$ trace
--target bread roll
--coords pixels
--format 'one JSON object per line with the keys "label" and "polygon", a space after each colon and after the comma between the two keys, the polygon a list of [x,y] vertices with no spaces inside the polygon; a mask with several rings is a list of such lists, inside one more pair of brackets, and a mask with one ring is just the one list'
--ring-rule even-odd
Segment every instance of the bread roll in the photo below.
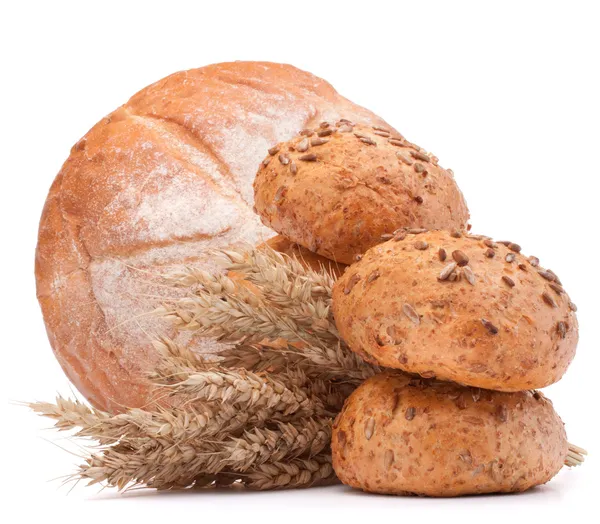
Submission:
{"label": "bread roll", "polygon": [[464,229],[469,216],[465,202],[451,172],[440,168],[436,159],[388,128],[349,123],[350,121],[325,122],[305,130],[298,136],[271,149],[254,179],[255,207],[264,224],[293,241],[322,256],[346,264],[354,263],[355,257],[379,242],[382,235],[401,227]]}
{"label": "bread roll", "polygon": [[568,444],[562,422],[547,399],[539,392],[506,393],[461,387],[455,384],[425,381],[391,373],[384,373],[371,378],[361,385],[347,400],[334,425],[332,439],[333,466],[342,483],[370,492],[394,494],[414,494],[440,497],[499,492],[519,492],[549,481],[563,466],[568,450]]}
{"label": "bread roll", "polygon": [[[51,187],[41,219],[36,257],[37,292],[51,344],[59,362],[73,383],[94,406],[112,412],[147,404],[150,399],[146,375],[156,361],[151,339],[160,334],[175,336],[166,324],[147,314],[165,293],[174,293],[161,285],[160,275],[185,263],[201,264],[208,249],[225,247],[240,242],[260,243],[272,235],[252,212],[252,180],[267,149],[324,120],[335,121],[343,115],[374,125],[386,125],[380,118],[343,98],[326,82],[288,65],[256,62],[223,63],[176,73],[140,91],[125,104],[95,125],[74,147]],[[192,344],[188,336],[178,335],[179,344]],[[199,349],[210,352],[214,347],[207,343]]]}
{"label": "bread roll", "polygon": [[555,273],[541,268],[536,258],[523,256],[515,243],[496,243],[485,237],[439,231],[416,234],[401,230],[395,238],[371,249],[336,282],[333,292],[333,311],[339,332],[351,349],[377,364],[467,385],[503,391],[515,391],[544,387],[560,379],[574,356],[578,337],[578,326],[574,307]]}
{"label": "bread roll", "polygon": [[266,241],[262,245],[289,256],[294,257],[307,267],[309,267],[315,271],[320,271],[325,270],[331,272],[334,276],[339,277],[344,271],[347,266],[344,264],[338,263],[314,253],[281,235],[278,235]]}

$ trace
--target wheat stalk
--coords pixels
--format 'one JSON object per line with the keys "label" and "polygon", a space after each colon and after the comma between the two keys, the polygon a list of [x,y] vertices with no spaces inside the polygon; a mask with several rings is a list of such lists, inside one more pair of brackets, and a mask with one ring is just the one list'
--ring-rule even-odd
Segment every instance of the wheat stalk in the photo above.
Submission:
{"label": "wheat stalk", "polygon": [[[341,377],[345,379],[363,380],[374,374],[378,368],[367,364],[340,341],[324,341],[312,328],[320,319],[313,319],[310,328],[297,322],[297,319],[284,314],[265,297],[260,298],[242,285],[237,285],[226,275],[210,275],[203,271],[199,271],[203,285],[194,295],[185,297],[155,310],[156,314],[171,320],[178,329],[195,331],[206,337],[211,337],[232,342],[243,340],[245,345],[283,338],[287,341],[286,352],[303,358],[312,373],[320,373],[330,378]],[[301,304],[301,300],[296,296],[297,303]],[[328,331],[329,335],[334,336],[332,332]],[[236,351],[231,349],[230,354]]]}
{"label": "wheat stalk", "polygon": [[[324,268],[320,273],[304,266],[296,259],[265,247],[260,249],[248,249],[243,251],[223,250],[213,252],[213,260],[226,270],[233,271],[244,277],[243,282],[223,274],[212,274],[198,268],[190,267],[165,276],[165,280],[172,285],[190,287],[190,295],[157,309],[155,313],[171,320],[179,329],[196,331],[202,335],[236,343],[242,341],[245,346],[257,345],[267,340],[286,340],[285,353],[302,365],[308,373],[323,373],[330,378],[364,380],[378,371],[377,367],[367,364],[347,347],[340,337],[331,314],[331,295],[335,277]],[[236,354],[235,347],[225,357]],[[262,354],[267,357],[275,357],[270,350],[271,355]]]}
{"label": "wheat stalk", "polygon": [[176,486],[185,487],[193,483],[195,477],[225,472],[250,472],[256,466],[284,460],[293,460],[303,456],[308,458],[328,452],[332,418],[328,417],[299,419],[292,422],[278,422],[274,428],[253,428],[236,437],[227,432],[222,436],[210,437],[206,430],[206,420],[186,411],[176,409],[150,413],[138,409],[114,416],[91,409],[79,402],[59,397],[56,404],[33,403],[29,406],[38,413],[56,420],[56,426],[63,430],[79,428],[77,436],[92,438],[105,445],[104,449],[88,457],[74,477],[89,480],[91,484],[99,482],[122,489],[127,486],[138,484],[160,488]]}
{"label": "wheat stalk", "polygon": [[[231,346],[211,357],[196,354],[192,347],[182,346],[167,338],[157,339],[154,344],[160,359],[150,377],[170,407],[153,406],[150,410],[132,409],[116,416],[89,407],[78,401],[57,397],[56,402],[29,404],[35,412],[53,419],[58,430],[74,430],[75,436],[95,440],[101,448],[92,448],[73,478],[125,489],[134,485],[160,489],[198,488],[239,485],[252,489],[300,488],[337,482],[331,463],[330,443],[332,419],[341,408],[345,399],[359,383],[379,370],[365,363],[341,341],[331,315],[332,274],[304,268],[296,259],[268,250],[222,251],[214,253],[222,267],[246,279],[241,282],[224,274],[213,275],[193,267],[165,277],[168,285],[189,287],[187,296],[164,305],[157,313],[172,320],[179,329],[192,329],[201,335],[231,342]],[[570,444],[565,464],[571,466],[581,464],[585,451]]]}

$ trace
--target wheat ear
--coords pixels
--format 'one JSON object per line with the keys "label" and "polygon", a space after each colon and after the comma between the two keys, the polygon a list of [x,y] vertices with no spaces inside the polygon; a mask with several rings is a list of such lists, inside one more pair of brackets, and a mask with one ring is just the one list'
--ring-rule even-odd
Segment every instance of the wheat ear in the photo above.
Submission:
{"label": "wheat ear", "polygon": [[587,454],[588,454],[586,450],[577,446],[573,444],[569,443],[568,446],[568,451],[567,455],[565,459],[565,465],[571,467],[579,466],[583,463]]}

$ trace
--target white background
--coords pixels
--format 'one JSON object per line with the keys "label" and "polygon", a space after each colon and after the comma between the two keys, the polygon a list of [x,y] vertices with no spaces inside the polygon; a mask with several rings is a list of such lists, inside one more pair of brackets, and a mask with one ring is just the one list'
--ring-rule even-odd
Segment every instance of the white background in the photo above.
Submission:
{"label": "white background", "polygon": [[[3,2],[0,14],[0,95],[2,253],[0,313],[2,336],[2,450],[0,518],[9,516],[18,521],[81,523],[106,522],[261,521],[297,522],[311,519],[368,522],[376,518],[490,522],[499,520],[552,522],[571,518],[586,522],[597,518],[600,469],[596,377],[600,364],[599,329],[600,277],[598,228],[600,212],[598,152],[600,148],[600,14],[597,2],[407,2],[364,0],[360,2],[260,2],[105,2]],[[378,113],[410,139],[438,155],[443,166],[453,168],[470,207],[475,232],[513,240],[559,274],[579,310],[580,342],[577,357],[563,380],[546,390],[566,424],[570,440],[593,452],[584,467],[562,471],[552,483],[522,495],[477,497],[449,500],[371,496],[340,487],[278,493],[199,493],[159,494],[139,491],[124,495],[79,487],[70,492],[51,479],[71,472],[78,460],[46,440],[68,447],[42,420],[10,401],[52,399],[56,390],[69,395],[69,386],[50,350],[35,297],[33,259],[39,217],[48,188],[73,144],[100,118],[146,85],[175,71],[234,59],[288,62],[328,80],[346,97]]]}

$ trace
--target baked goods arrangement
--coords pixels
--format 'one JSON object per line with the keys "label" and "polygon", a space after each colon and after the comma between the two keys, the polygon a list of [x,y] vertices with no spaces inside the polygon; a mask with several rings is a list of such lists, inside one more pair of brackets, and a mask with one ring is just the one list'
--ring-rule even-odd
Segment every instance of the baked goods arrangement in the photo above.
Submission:
{"label": "baked goods arrangement", "polygon": [[294,139],[271,148],[254,182],[255,208],[264,224],[293,241],[318,254],[341,263],[350,264],[360,255],[380,241],[382,235],[389,234],[402,227],[412,227],[416,224],[431,229],[444,228],[461,230],[466,227],[469,216],[465,201],[450,172],[440,167],[436,157],[427,154],[389,127],[355,125],[346,118],[336,122],[323,122],[316,128],[306,128]]}
{"label": "baked goods arrangement", "polygon": [[[418,379],[394,373],[381,373],[368,380],[355,391],[346,404],[334,430],[334,464],[339,477],[345,483],[371,492],[396,494],[403,493],[436,496],[453,496],[477,493],[509,492],[522,491],[550,480],[563,466],[568,445],[563,424],[548,400],[540,392],[528,391],[509,393],[460,386],[454,383]],[[544,439],[541,446],[538,438]]]}
{"label": "baked goods arrangement", "polygon": [[383,366],[471,386],[501,391],[520,391],[548,386],[561,378],[574,356],[578,338],[578,327],[574,305],[553,272],[542,268],[537,258],[523,256],[517,243],[496,242],[489,238],[467,233],[440,231],[423,232],[402,230],[391,239],[371,249],[339,279],[333,291],[333,311],[342,337],[354,351],[361,352],[368,361]]}
{"label": "baked goods arrangement", "polygon": [[241,486],[253,489],[299,488],[340,482],[373,493],[443,496],[523,491],[550,480],[562,467],[581,464],[586,451],[569,443],[562,423],[546,396],[536,390],[560,380],[573,358],[578,340],[576,309],[557,275],[533,257],[526,257],[517,243],[471,234],[468,208],[451,170],[443,169],[434,155],[412,143],[377,116],[341,97],[325,82],[290,66],[238,61],[177,73],[143,90],[93,128],[75,147],[53,185],[42,216],[36,262],[38,293],[52,346],[65,371],[89,403],[58,397],[55,403],[31,403],[33,411],[56,420],[56,427],[98,442],[73,477],[123,489],[136,485],[164,489]]}
{"label": "baked goods arrangement", "polygon": [[[67,376],[94,406],[111,412],[145,405],[152,399],[145,375],[155,366],[158,357],[146,333],[161,334],[178,338],[165,321],[145,315],[154,302],[146,297],[165,294],[160,282],[146,278],[151,274],[163,274],[189,264],[212,267],[208,255],[211,249],[260,243],[273,236],[252,211],[253,201],[252,183],[259,165],[270,146],[292,138],[300,129],[345,116],[377,126],[387,125],[382,119],[342,97],[326,82],[292,66],[260,62],[222,63],[174,74],[141,90],[126,103],[96,124],[74,147],[51,187],[41,218],[36,256],[37,293],[52,348]],[[203,340],[201,350],[211,352],[220,348],[212,342]]]}

